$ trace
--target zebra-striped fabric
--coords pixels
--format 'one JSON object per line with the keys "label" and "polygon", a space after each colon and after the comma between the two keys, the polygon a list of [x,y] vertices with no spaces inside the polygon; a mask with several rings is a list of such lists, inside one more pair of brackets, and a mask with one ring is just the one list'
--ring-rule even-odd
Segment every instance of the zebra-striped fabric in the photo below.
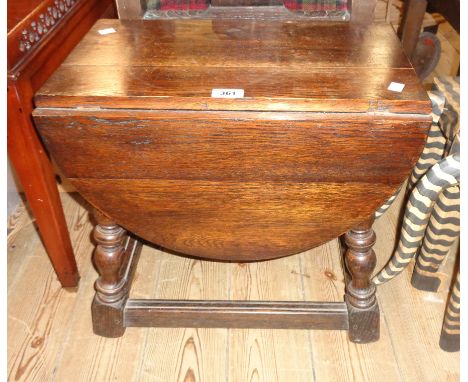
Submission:
{"label": "zebra-striped fabric", "polygon": [[[406,192],[410,192],[416,183],[427,171],[427,170],[441,159],[444,153],[444,149],[446,144],[446,139],[439,126],[439,122],[441,115],[444,110],[444,105],[445,99],[442,93],[438,91],[429,91],[428,94],[432,104],[432,124],[429,131],[425,146],[421,155],[408,181]],[[374,219],[377,219],[385,213],[391,206],[401,190],[401,186],[374,214]]]}
{"label": "zebra-striped fabric", "polygon": [[444,350],[451,351],[457,351],[459,348],[460,322],[460,273],[458,272],[456,281],[452,288],[451,295],[446,310],[440,338],[440,345]]}
{"label": "zebra-striped fabric", "polygon": [[394,194],[377,210],[376,211],[374,215],[374,220],[378,219],[381,216],[389,209],[400,192],[402,187],[401,185]]}
{"label": "zebra-striped fabric", "polygon": [[431,168],[416,185],[411,194],[406,209],[398,247],[395,254],[387,265],[375,276],[373,280],[375,284],[381,284],[391,279],[403,271],[404,269],[416,255],[424,236],[431,214],[433,207],[441,192],[448,188],[459,184],[460,174],[460,157],[458,151],[445,158]]}
{"label": "zebra-striped fabric", "polygon": [[[440,278],[435,274],[445,259],[453,243],[460,234],[460,212],[459,187],[455,186],[444,191],[437,202],[426,232],[425,238],[413,272],[412,284],[419,289],[430,291],[437,291],[440,284]],[[443,157],[449,155],[450,151],[460,152],[458,135],[460,127],[459,120],[460,101],[459,86],[459,78],[447,77],[434,79],[434,88],[442,93],[446,101],[439,122],[440,128],[446,139]]]}
{"label": "zebra-striped fabric", "polygon": [[407,184],[407,192],[411,192],[414,186],[417,182],[428,170],[431,167],[443,157],[447,139],[444,135],[439,125],[439,121],[444,110],[445,98],[441,92],[435,91],[431,91],[427,93],[431,100],[432,106],[432,124],[430,128],[424,149],[417,163],[412,172]]}
{"label": "zebra-striped fabric", "polygon": [[415,265],[414,272],[419,275],[427,277],[433,277],[446,257],[451,247],[458,237],[460,232],[460,191],[459,186],[453,186],[444,190],[437,201],[435,205],[426,230],[423,243]]}
{"label": "zebra-striped fabric", "polygon": [[457,117],[453,119],[452,118],[453,124],[445,126],[444,128],[447,138],[452,139],[456,136],[459,132],[460,127],[458,117],[460,115],[460,77],[436,77],[434,80],[434,89],[442,93],[446,99],[445,109],[444,114],[450,114]]}
{"label": "zebra-striped fabric", "polygon": [[445,98],[445,102],[443,114],[441,116],[439,123],[442,132],[448,140],[445,150],[445,156],[449,152],[450,146],[454,139],[459,134],[460,128],[459,118],[460,112],[460,77],[436,77],[434,80],[434,88],[438,91],[442,93]]}
{"label": "zebra-striped fabric", "polygon": [[[453,186],[443,190],[439,196],[427,226],[423,226],[418,230],[409,231],[403,226],[401,239],[395,256],[384,269],[374,279],[377,284],[392,279],[398,272],[394,274],[396,269],[406,265],[398,261],[397,257],[406,258],[410,251],[408,247],[413,247],[416,243],[410,243],[411,233],[423,233],[424,241],[416,264],[414,277],[421,276],[431,277],[435,280],[434,275],[445,258],[451,246],[459,234],[459,186]],[[408,181],[407,192],[413,190],[415,185],[428,170],[451,152],[459,154],[459,123],[458,119],[459,105],[459,84],[458,79],[436,79],[435,91],[428,93],[432,103],[433,113],[432,111],[433,122],[423,152]],[[375,217],[381,216],[382,212],[390,207],[393,197],[375,213]],[[414,258],[420,246],[415,246],[409,259]],[[414,206],[408,205],[405,217],[409,213],[408,208],[415,210]],[[433,282],[431,287],[437,289],[438,282]],[[393,272],[388,268],[393,266]],[[430,288],[428,284],[423,289]],[[398,252],[406,250],[404,254]],[[420,239],[416,241],[420,243]]]}
{"label": "zebra-striped fabric", "polygon": [[[412,282],[419,290],[437,290],[440,282],[435,275],[460,232],[460,163],[459,118],[459,88],[455,82],[439,82],[438,89],[446,92],[449,86],[452,94],[447,97],[449,103],[455,104],[455,107],[449,106],[442,111],[442,104],[432,93],[431,98],[433,105],[433,121],[424,150],[408,182],[407,191],[412,191],[406,209],[398,247],[395,254],[386,266],[372,279],[376,285],[390,280],[403,271],[415,256],[421,246],[421,249],[414,268]],[[459,272],[447,307],[439,343],[441,348],[447,351],[459,351],[460,315]],[[395,195],[375,213],[377,218],[390,206],[396,195]]]}

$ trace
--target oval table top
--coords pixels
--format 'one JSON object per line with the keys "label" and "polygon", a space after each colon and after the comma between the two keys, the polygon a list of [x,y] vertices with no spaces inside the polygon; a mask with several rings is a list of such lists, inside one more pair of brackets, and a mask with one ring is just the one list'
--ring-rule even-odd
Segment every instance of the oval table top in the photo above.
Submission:
{"label": "oval table top", "polygon": [[[46,146],[61,169],[88,201],[125,228],[146,240],[180,253],[219,260],[252,261],[291,255],[319,245],[338,236],[369,218],[401,184],[409,174],[423,147],[430,120],[430,103],[390,26],[382,25],[362,26],[344,23],[304,22],[273,22],[206,20],[136,21],[100,20],[36,96],[35,122]],[[242,98],[212,98],[213,88],[244,89]],[[403,92],[388,90],[390,82],[405,83]],[[98,32],[110,28],[115,32],[102,35]]]}

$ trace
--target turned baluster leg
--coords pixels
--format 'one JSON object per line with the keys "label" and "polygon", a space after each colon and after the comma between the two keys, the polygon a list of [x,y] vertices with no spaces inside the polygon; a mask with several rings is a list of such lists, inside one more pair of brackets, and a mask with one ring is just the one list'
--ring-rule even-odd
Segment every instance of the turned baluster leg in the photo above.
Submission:
{"label": "turned baluster leg", "polygon": [[371,279],[371,275],[376,265],[376,258],[375,253],[372,248],[376,240],[375,234],[371,227],[373,222],[373,218],[348,231],[345,236],[345,241],[348,248],[345,255],[345,261],[352,278],[347,287],[345,299],[347,305],[349,318],[349,337],[352,342],[363,343],[367,343],[375,341],[379,339],[379,328],[380,324],[378,303],[375,294],[376,288]]}
{"label": "turned baluster leg", "polygon": [[125,330],[123,323],[123,310],[128,296],[128,292],[125,284],[125,280],[121,273],[124,257],[125,250],[123,244],[124,239],[126,236],[126,231],[97,210],[95,210],[94,215],[98,223],[94,230],[94,237],[97,243],[94,255],[94,261],[97,269],[100,275],[95,284],[96,294],[92,305],[93,327],[94,333],[106,337],[118,337],[122,336]]}

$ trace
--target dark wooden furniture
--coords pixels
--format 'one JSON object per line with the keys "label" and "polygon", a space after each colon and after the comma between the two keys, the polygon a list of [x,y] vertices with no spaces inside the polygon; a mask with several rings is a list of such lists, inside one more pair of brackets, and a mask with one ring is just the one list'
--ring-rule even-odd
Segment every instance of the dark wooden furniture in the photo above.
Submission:
{"label": "dark wooden furniture", "polygon": [[[371,227],[373,212],[391,196],[409,174],[421,152],[430,123],[431,104],[390,25],[363,25],[358,23],[200,20],[133,21],[100,20],[37,94],[34,118],[43,140],[66,176],[96,209],[97,226],[94,234],[97,244],[94,259],[99,272],[93,309],[94,332],[109,337],[121,336],[127,326],[189,326],[348,329],[352,342],[376,341],[379,335],[379,311],[370,277],[376,261],[372,246],[376,239]],[[296,254],[345,233],[348,247],[345,257],[351,277],[344,302],[332,303],[302,302],[275,302],[128,300],[129,290],[140,247],[137,240],[126,231],[180,253],[210,259],[228,261],[258,261]],[[210,95],[215,88],[245,90],[242,98],[215,98]],[[388,90],[391,81],[406,84],[401,93]],[[115,33],[100,35],[99,30],[113,28]]]}
{"label": "dark wooden furniture", "polygon": [[398,31],[398,35],[401,39],[403,48],[408,57],[411,59],[416,48],[421,31],[422,24],[427,6],[427,0],[408,0],[404,2],[403,16]]}
{"label": "dark wooden furniture", "polygon": [[108,8],[113,6],[111,0],[16,0],[8,2],[8,50],[7,55],[8,67],[8,155],[15,169],[35,218],[43,242],[61,284],[65,287],[73,287],[77,285],[79,276],[56,184],[55,177],[50,161],[36,133],[31,116],[33,105],[33,95],[79,41],[91,26]]}
{"label": "dark wooden furniture", "polygon": [[[416,49],[420,35],[423,21],[426,10],[433,12],[437,12],[442,14],[454,28],[460,34],[460,4],[459,0],[406,0],[404,6],[402,21],[399,27],[398,34],[402,42],[403,48],[405,52],[412,61],[417,61]],[[437,30],[437,26],[434,30],[426,30],[436,34]]]}
{"label": "dark wooden furniture", "polygon": [[428,0],[428,6],[427,8],[428,12],[436,12],[442,14],[446,20],[450,23],[455,30],[460,34],[460,0]]}

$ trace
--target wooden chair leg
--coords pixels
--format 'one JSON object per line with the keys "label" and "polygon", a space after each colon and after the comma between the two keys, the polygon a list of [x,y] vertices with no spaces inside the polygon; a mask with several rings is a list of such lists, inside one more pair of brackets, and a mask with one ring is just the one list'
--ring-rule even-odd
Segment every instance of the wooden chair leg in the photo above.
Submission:
{"label": "wooden chair leg", "polygon": [[449,352],[460,351],[460,274],[458,272],[456,281],[453,286],[446,310],[442,329],[439,344],[442,349]]}
{"label": "wooden chair leg", "polygon": [[126,301],[128,297],[128,291],[126,287],[126,281],[122,273],[125,250],[123,242],[126,236],[126,231],[97,210],[95,210],[94,215],[98,224],[94,230],[94,237],[97,243],[94,255],[94,261],[97,269],[100,275],[95,284],[96,293],[92,306],[93,329],[95,334],[107,337],[119,337],[123,335],[125,331],[123,315]]}
{"label": "wooden chair leg", "polygon": [[67,227],[51,163],[38,138],[31,120],[25,112],[27,106],[23,105],[13,81],[8,82],[8,114],[7,120],[8,128],[8,155],[15,169],[37,223],[40,235],[58,278],[63,287],[74,287],[78,285],[79,276]]}
{"label": "wooden chair leg", "polygon": [[372,248],[376,240],[375,234],[371,227],[373,222],[373,218],[351,230],[345,235],[345,241],[348,248],[345,255],[345,259],[346,265],[351,275],[351,280],[347,286],[345,300],[347,305],[349,317],[349,337],[352,342],[361,343],[367,343],[377,341],[379,338],[380,320],[379,315],[379,309],[375,294],[376,288],[374,284],[371,280],[371,275],[376,265],[376,255]]}
{"label": "wooden chair leg", "polygon": [[422,24],[427,6],[427,0],[410,0],[405,2],[402,20],[399,27],[398,34],[401,40],[404,51],[411,61],[421,30]]}
{"label": "wooden chair leg", "polygon": [[411,282],[414,287],[420,290],[436,292],[440,285],[441,280],[437,275],[440,266],[445,259],[451,247],[459,235],[460,231],[460,193],[459,186],[454,186],[448,188],[441,193],[434,207],[425,235],[421,250],[418,257],[414,268]]}

